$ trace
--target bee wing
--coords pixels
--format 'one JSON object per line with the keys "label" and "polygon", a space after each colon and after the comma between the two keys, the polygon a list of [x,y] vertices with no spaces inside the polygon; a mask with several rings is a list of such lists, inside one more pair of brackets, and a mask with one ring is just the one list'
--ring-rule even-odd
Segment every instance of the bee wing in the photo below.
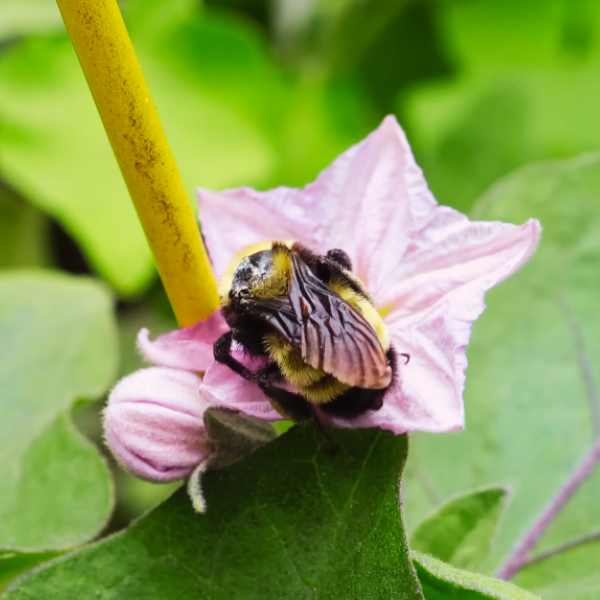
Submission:
{"label": "bee wing", "polygon": [[242,304],[247,312],[252,315],[269,324],[286,339],[296,346],[300,347],[301,335],[301,324],[298,320],[289,296],[280,296],[272,298],[248,299],[242,300]]}
{"label": "bee wing", "polygon": [[279,333],[301,351],[302,359],[309,365],[332,375],[347,385],[372,389],[383,389],[391,383],[392,371],[384,351],[373,327],[349,304],[317,278],[299,256],[293,255],[293,269],[288,295],[271,298],[250,298],[242,301],[247,312],[268,323]]}
{"label": "bee wing", "polygon": [[302,259],[293,255],[293,273],[290,283],[288,297],[295,316],[294,338],[288,337],[290,341],[300,348],[303,360],[311,366],[332,375],[342,382],[352,386],[373,389],[386,388],[391,383],[392,372],[384,351],[373,327],[348,303],[335,293],[316,277]]}

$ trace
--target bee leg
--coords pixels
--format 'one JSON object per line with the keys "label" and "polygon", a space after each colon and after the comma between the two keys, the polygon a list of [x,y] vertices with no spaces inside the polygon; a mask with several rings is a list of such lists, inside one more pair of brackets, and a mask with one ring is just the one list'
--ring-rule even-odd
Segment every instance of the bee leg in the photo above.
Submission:
{"label": "bee leg", "polygon": [[214,344],[213,349],[215,360],[227,366],[236,373],[247,380],[252,380],[254,377],[254,373],[242,364],[231,355],[231,344],[233,340],[233,332],[229,331],[218,338]]}
{"label": "bee leg", "polygon": [[297,422],[315,421],[317,425],[327,440],[331,441],[328,432],[328,419],[326,415],[319,406],[310,403],[302,396],[285,390],[272,384],[284,381],[280,368],[277,363],[273,362],[260,370],[257,374],[257,381],[260,388],[267,396],[277,410]]}
{"label": "bee leg", "polygon": [[313,412],[310,403],[300,395],[275,386],[259,382],[259,387],[272,403],[275,409],[296,422],[304,422],[313,420]]}
{"label": "bee leg", "polygon": [[314,419],[322,433],[327,440],[331,441],[329,434],[329,426],[327,416],[323,411],[321,407],[317,405],[312,405]]}
{"label": "bee leg", "polygon": [[276,362],[271,362],[257,371],[256,370],[255,377],[256,381],[261,388],[265,386],[273,386],[273,384],[282,382],[284,379],[279,366]]}
{"label": "bee leg", "polygon": [[272,384],[285,381],[284,380],[280,367],[275,361],[260,370],[257,375],[257,381],[260,388],[275,406],[276,410],[282,412],[296,422],[311,421],[315,421],[325,437],[329,440],[327,417],[323,412],[320,407],[310,403],[302,396],[283,389]]}
{"label": "bee leg", "polygon": [[323,405],[322,409],[326,416],[335,417],[346,419],[353,419],[365,413],[379,410],[383,404],[384,397],[389,388],[381,389],[369,389],[353,387],[342,395]]}

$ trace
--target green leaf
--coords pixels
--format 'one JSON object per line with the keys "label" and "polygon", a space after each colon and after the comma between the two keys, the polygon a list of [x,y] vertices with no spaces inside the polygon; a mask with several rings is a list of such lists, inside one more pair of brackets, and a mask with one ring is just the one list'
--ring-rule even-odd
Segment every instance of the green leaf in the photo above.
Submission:
{"label": "green leaf", "polygon": [[530,565],[518,573],[515,579],[516,584],[526,587],[539,595],[546,600],[597,600],[600,592],[600,572],[598,568],[600,561],[600,539],[592,542],[585,543]]}
{"label": "green leaf", "polygon": [[508,491],[504,488],[490,488],[467,493],[453,498],[440,507],[420,524],[410,538],[410,549],[431,555],[456,567],[469,570],[477,569],[490,551],[497,528],[507,503]]}
{"label": "green leaf", "polygon": [[81,246],[91,265],[125,295],[134,293],[150,281],[153,271],[150,253],[75,54],[68,38],[63,35],[50,38],[31,38],[5,52],[0,58],[0,122],[4,131],[0,149],[0,169],[4,177],[30,201],[58,221]]}
{"label": "green leaf", "polygon": [[0,183],[0,268],[7,268],[41,266],[47,266],[49,245],[48,239],[48,225],[47,220],[41,212],[33,206],[17,196]]}
{"label": "green leaf", "polygon": [[597,148],[600,116],[596,108],[596,87],[600,71],[600,4],[592,0],[532,0],[525,4],[516,0],[480,0],[476,2],[453,2],[440,5],[436,21],[449,58],[454,62],[456,75],[436,83],[419,86],[402,103],[425,172],[434,192],[440,201],[466,211],[494,180],[519,166],[535,160],[566,157]]}
{"label": "green leaf", "polygon": [[[450,436],[414,435],[413,454],[442,499],[474,487],[501,483],[515,492],[485,569],[494,570],[522,537],[540,512],[588,450],[600,426],[597,398],[587,390],[600,385],[600,313],[597,308],[600,289],[600,156],[593,155],[563,162],[552,162],[525,168],[497,184],[478,202],[473,218],[521,223],[530,217],[538,217],[544,227],[540,245],[530,262],[519,272],[486,295],[487,310],[475,324],[468,352],[469,362],[465,392],[466,430]],[[565,508],[541,540],[538,550],[599,529],[600,470],[596,470]],[[422,488],[416,480],[407,481],[407,497],[413,487]],[[422,517],[413,503],[412,522]]]}
{"label": "green leaf", "polygon": [[65,557],[25,578],[5,598],[9,600],[42,596],[47,599],[91,597],[170,599],[174,598],[272,599],[315,598],[337,600],[341,598],[423,600],[408,554],[398,502],[398,481],[407,450],[407,437],[375,430],[333,430],[327,440],[315,426],[296,427],[227,469],[207,473],[202,481],[208,509],[204,515],[194,513],[183,490],[123,533]]}
{"label": "green leaf", "polygon": [[[390,112],[394,112],[397,98],[402,96],[404,91],[423,81],[448,75],[448,61],[442,53],[443,48],[439,37],[435,11],[427,3],[408,0],[373,0],[369,3],[357,2],[338,3],[338,7],[344,11],[339,14],[329,11],[329,19],[321,25],[321,35],[330,56],[331,69],[348,76],[350,72],[360,80],[362,87],[377,110],[379,118]],[[411,60],[390,60],[392,56],[401,57],[411,56]]]}
{"label": "green leaf", "polygon": [[62,20],[56,3],[39,0],[3,0],[0,4],[0,41],[18,36],[55,30],[61,27]]}
{"label": "green leaf", "polygon": [[0,592],[4,591],[17,577],[40,564],[60,555],[60,552],[33,553],[0,552]]}
{"label": "green leaf", "polygon": [[[158,12],[159,25],[146,22],[151,18],[146,1],[137,0],[131,6],[131,35],[189,196],[196,207],[195,189],[199,186],[212,189],[245,185],[256,185],[269,177],[276,167],[277,156],[270,137],[279,127],[281,116],[272,110],[281,101],[284,90],[281,75],[270,58],[264,40],[243,20],[208,11],[199,15],[195,2],[186,1],[188,11],[182,8],[176,19],[172,17],[173,9],[171,0],[153,0],[154,10]],[[170,21],[163,14],[171,15]]]}
{"label": "green leaf", "polygon": [[359,86],[350,81],[329,81],[323,77],[301,76],[290,83],[283,101],[286,110],[276,109],[284,117],[279,125],[278,137],[276,141],[280,163],[278,169],[269,180],[269,187],[280,185],[302,187],[317,177],[319,173],[340,154],[369,134],[373,124],[366,119]]}
{"label": "green leaf", "polygon": [[208,437],[214,446],[214,452],[209,461],[210,469],[216,469],[223,468],[239,460],[261,446],[275,439],[278,433],[271,423],[248,417],[244,413],[218,407],[208,408],[204,414],[204,423]]}
{"label": "green leaf", "polygon": [[[125,19],[194,211],[197,204],[194,189],[199,186],[212,189],[249,185],[263,188],[284,185],[304,186],[341,152],[364,137],[374,125],[366,108],[361,87],[351,80],[330,80],[314,73],[290,73],[277,65],[259,32],[231,12],[198,11],[197,1],[133,0],[122,5]],[[0,148],[0,171],[6,180],[36,206],[56,219],[81,247],[90,265],[124,297],[137,295],[148,286],[155,273],[149,250],[69,39],[65,34],[28,39],[0,54],[0,124],[3,133]]]}
{"label": "green leaf", "polygon": [[[136,295],[148,285],[155,273],[147,244],[71,43],[66,34],[28,39],[0,55],[0,124],[2,128],[0,167],[3,177],[32,202],[59,221],[82,248],[91,265],[124,296]],[[194,189],[198,186],[216,189],[244,184],[253,185],[269,177],[275,166],[276,155],[263,131],[269,119],[277,118],[264,99],[277,100],[279,82],[270,65],[267,53],[253,29],[232,18],[201,16],[182,5],[165,19],[165,9],[172,5],[169,0],[160,0],[143,12],[132,2],[131,19],[126,18],[137,52],[192,204],[195,208]]]}
{"label": "green leaf", "polygon": [[113,492],[107,466],[96,450],[74,427],[69,416],[69,408],[75,400],[96,398],[101,395],[112,381],[116,368],[116,332],[111,313],[111,300],[106,291],[90,280],[32,271],[7,273],[0,277],[0,336],[4,350],[0,370],[0,525],[0,548],[37,552],[71,547],[96,535],[105,524],[112,508]]}
{"label": "green leaf", "polygon": [[[476,198],[501,176],[539,156],[531,138],[530,126],[531,96],[526,85],[508,78],[501,78],[489,84],[469,81],[462,84],[452,97],[448,98],[449,94],[445,88],[432,87],[421,91],[411,104],[408,121],[417,123],[412,140],[430,186],[440,203],[451,205],[465,213],[471,208]],[[432,121],[439,122],[439,129],[430,132],[426,129]]]}
{"label": "green leaf", "polygon": [[510,583],[490,577],[457,569],[430,556],[412,551],[411,555],[427,600],[476,600],[490,598],[496,600],[540,600],[537,596]]}

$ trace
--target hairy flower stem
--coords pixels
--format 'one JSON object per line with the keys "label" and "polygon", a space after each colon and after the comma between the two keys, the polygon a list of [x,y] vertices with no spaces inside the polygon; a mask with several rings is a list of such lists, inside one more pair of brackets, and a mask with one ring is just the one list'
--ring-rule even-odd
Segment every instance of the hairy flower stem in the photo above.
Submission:
{"label": "hairy flower stem", "polygon": [[588,454],[575,469],[554,497],[545,508],[504,564],[496,574],[497,578],[508,580],[512,578],[517,572],[529,562],[528,555],[549,525],[572,496],[593,470],[600,458],[600,437],[598,437]]}
{"label": "hairy flower stem", "polygon": [[179,174],[124,23],[116,0],[56,0],[74,46],[106,131],[156,262],[162,280],[180,325],[187,326],[207,317],[217,309],[219,301],[216,281]]}

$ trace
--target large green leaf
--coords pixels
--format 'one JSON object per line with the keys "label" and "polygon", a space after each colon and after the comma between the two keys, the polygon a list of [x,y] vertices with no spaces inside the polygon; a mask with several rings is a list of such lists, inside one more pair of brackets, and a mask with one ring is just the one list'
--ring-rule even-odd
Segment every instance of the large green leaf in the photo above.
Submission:
{"label": "large green leaf", "polygon": [[32,271],[3,274],[0,278],[0,337],[3,349],[0,367],[0,548],[33,552],[71,547],[96,535],[106,522],[112,508],[113,492],[107,466],[94,447],[74,428],[68,414],[73,401],[95,398],[104,392],[113,379],[117,361],[117,346],[115,326],[111,314],[111,300],[105,290],[90,280]]}
{"label": "large green leaf", "polygon": [[315,426],[296,427],[231,467],[205,475],[202,482],[208,509],[204,515],[194,513],[183,490],[121,534],[77,552],[31,574],[6,596],[7,600],[38,597],[63,600],[90,597],[118,599],[144,598],[163,599],[221,598],[229,600],[315,598],[337,600],[341,598],[423,600],[409,557],[398,502],[398,483],[407,448],[407,437],[374,430],[334,430],[327,440]]}
{"label": "large green leaf", "polygon": [[284,120],[281,124],[277,144],[280,161],[279,167],[269,182],[269,186],[284,185],[302,187],[316,178],[319,173],[341,153],[366,136],[370,130],[370,124],[365,118],[363,106],[358,86],[353,81],[328,81],[322,77],[307,77],[302,76],[290,83],[285,104]]}
{"label": "large green leaf", "polygon": [[104,131],[70,42],[65,35],[49,38],[30,38],[0,56],[0,121],[3,131],[0,147],[0,169],[7,180],[33,203],[56,219],[80,244],[94,268],[105,276],[123,293],[133,293],[148,281],[153,272],[151,256]]}
{"label": "large green leaf", "polygon": [[475,570],[487,556],[491,548],[498,524],[506,505],[507,497],[507,490],[503,488],[488,488],[456,496],[440,507],[420,524],[410,538],[410,549],[433,556],[456,567],[469,570]]}
{"label": "large green leaf", "polygon": [[9,552],[0,552],[0,592],[4,591],[17,577],[40,564],[60,555],[60,552],[29,553]]}
{"label": "large green leaf", "polygon": [[48,238],[48,221],[40,211],[17,196],[0,182],[0,268],[7,268],[41,266],[45,266],[49,263],[48,256],[49,243]]}
{"label": "large green leaf", "polygon": [[[464,212],[468,211],[477,197],[493,182],[513,169],[533,160],[540,155],[533,143],[529,116],[532,96],[523,82],[509,78],[501,78],[485,84],[469,81],[462,84],[456,98],[447,98],[446,87],[434,86],[420,92],[410,105],[412,112],[407,119],[414,134],[411,138],[431,189],[441,203],[451,205]],[[439,121],[439,128],[430,133],[427,128],[431,121]]]}
{"label": "large green leaf", "polygon": [[429,84],[417,87],[404,106],[425,171],[433,190],[442,202],[467,211],[476,199],[494,180],[520,165],[536,160],[571,156],[600,147],[600,116],[597,110],[597,82],[600,75],[600,4],[594,0],[531,0],[526,3],[515,0],[479,0],[475,2],[453,2],[440,5],[436,19],[448,54],[455,65],[457,75],[434,85]]}
{"label": "large green leaf", "polygon": [[[275,63],[258,31],[232,14],[208,10],[200,12],[194,0],[133,0],[123,4],[124,16],[193,207],[195,186],[217,189],[242,185],[269,187],[282,184],[301,186],[312,180],[336,155],[366,135],[373,124],[367,116],[360,87],[350,80],[329,80],[321,75],[284,72]],[[0,55],[0,173],[34,204],[57,219],[81,246],[91,266],[125,296],[137,295],[153,277],[154,269],[148,248],[68,36],[62,35],[31,37]]]}
{"label": "large green leaf", "polygon": [[596,600],[600,595],[600,571],[598,567],[600,563],[600,542],[597,538],[595,541],[580,545],[530,565],[517,574],[515,582],[537,593],[545,600]]}
{"label": "large green leaf", "polygon": [[[536,516],[588,450],[599,426],[597,396],[587,391],[600,382],[600,314],[598,307],[600,288],[600,156],[592,155],[570,161],[549,163],[524,169],[496,185],[477,205],[474,218],[521,223],[531,216],[539,218],[544,228],[538,252],[522,270],[487,295],[488,309],[473,328],[465,395],[466,430],[450,436],[416,435],[415,458],[442,497],[478,486],[500,483],[514,489],[514,498],[503,522],[488,567],[496,567],[531,525]],[[540,549],[600,528],[600,513],[597,509],[600,490],[600,470],[583,486],[542,539]],[[414,484],[420,494],[422,485],[411,479],[406,492],[408,497]],[[410,517],[413,522],[419,518],[419,510],[413,503]]]}
{"label": "large green leaf", "polygon": [[425,596],[427,600],[482,600],[486,599],[503,600],[540,600],[537,596],[510,583],[490,577],[458,569],[427,555],[416,552],[411,553]]}
{"label": "large green leaf", "polygon": [[43,0],[1,0],[0,5],[0,41],[22,35],[59,29],[62,22],[56,3]]}
{"label": "large green leaf", "polygon": [[[154,272],[150,253],[70,41],[66,34],[28,39],[0,55],[0,122],[2,129],[0,168],[4,177],[34,203],[57,219],[82,247],[93,267],[108,279],[123,296],[137,293],[149,282]],[[158,1],[131,3],[125,16],[143,68],[191,200],[195,186],[217,188],[256,183],[270,176],[276,158],[263,131],[277,114],[265,99],[277,101],[278,82],[257,36],[249,27],[231,18],[196,15],[193,2]]]}

